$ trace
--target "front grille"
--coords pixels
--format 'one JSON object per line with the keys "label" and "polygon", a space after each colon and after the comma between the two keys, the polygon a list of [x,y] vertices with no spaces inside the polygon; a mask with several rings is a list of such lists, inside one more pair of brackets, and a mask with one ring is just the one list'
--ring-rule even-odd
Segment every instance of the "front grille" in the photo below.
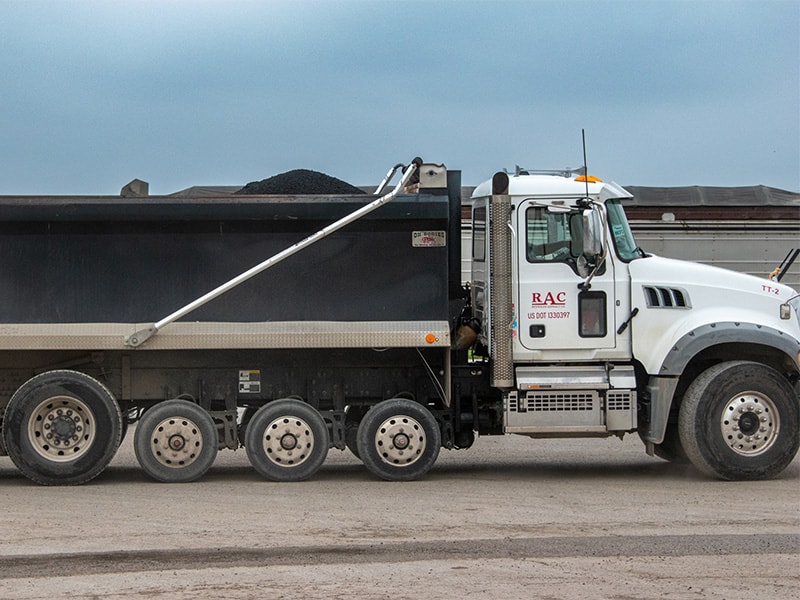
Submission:
{"label": "front grille", "polygon": [[593,403],[595,395],[592,393],[554,393],[528,392],[525,397],[528,411],[539,412],[549,412],[558,411],[562,412],[571,411],[590,411],[594,408]]}
{"label": "front grille", "polygon": [[608,411],[627,411],[631,410],[632,402],[632,393],[628,390],[622,390],[618,391],[614,390],[609,390],[606,395],[606,403]]}

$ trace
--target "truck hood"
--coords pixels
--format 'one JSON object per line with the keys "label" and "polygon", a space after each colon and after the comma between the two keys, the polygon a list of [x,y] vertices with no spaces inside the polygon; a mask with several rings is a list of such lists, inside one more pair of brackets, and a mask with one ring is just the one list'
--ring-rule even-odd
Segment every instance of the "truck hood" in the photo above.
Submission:
{"label": "truck hood", "polygon": [[798,294],[790,287],[771,280],[712,266],[651,255],[643,259],[633,261],[628,265],[633,284],[651,285],[660,287],[669,286],[699,292],[714,294],[713,301],[717,306],[731,304],[742,307],[741,301],[748,298],[760,305],[759,298],[769,305],[785,303]]}
{"label": "truck hood", "polygon": [[770,345],[783,349],[793,359],[797,357],[800,328],[797,309],[790,311],[790,319],[781,319],[781,305],[798,295],[792,288],[773,281],[710,266],[655,256],[651,256],[628,263],[631,280],[631,307],[640,310],[632,323],[632,343],[634,354],[650,374],[680,373],[679,361],[691,358],[682,354],[687,340],[705,339],[710,344],[712,340],[745,341]]}

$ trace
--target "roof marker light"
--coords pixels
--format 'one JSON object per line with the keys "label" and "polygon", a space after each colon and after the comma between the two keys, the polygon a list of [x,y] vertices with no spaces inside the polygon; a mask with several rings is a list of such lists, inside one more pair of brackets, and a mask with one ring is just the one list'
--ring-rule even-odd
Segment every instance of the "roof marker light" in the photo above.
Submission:
{"label": "roof marker light", "polygon": [[581,175],[577,177],[574,180],[580,182],[599,183],[603,180],[595,176],[589,175]]}

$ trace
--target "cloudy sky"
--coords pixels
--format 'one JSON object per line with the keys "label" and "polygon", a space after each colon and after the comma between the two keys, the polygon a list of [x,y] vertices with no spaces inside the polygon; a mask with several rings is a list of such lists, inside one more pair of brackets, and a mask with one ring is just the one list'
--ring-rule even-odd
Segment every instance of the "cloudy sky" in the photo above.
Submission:
{"label": "cloudy sky", "polygon": [[0,194],[115,194],[132,178],[147,180],[152,194],[170,193],[193,185],[240,185],[295,168],[316,169],[358,185],[376,184],[391,165],[418,156],[462,170],[464,184],[476,184],[504,167],[557,168],[582,164],[581,129],[585,129],[590,172],[629,185],[767,185],[800,192],[800,0],[698,1],[548,1],[388,0],[292,1],[2,0],[0,8]]}

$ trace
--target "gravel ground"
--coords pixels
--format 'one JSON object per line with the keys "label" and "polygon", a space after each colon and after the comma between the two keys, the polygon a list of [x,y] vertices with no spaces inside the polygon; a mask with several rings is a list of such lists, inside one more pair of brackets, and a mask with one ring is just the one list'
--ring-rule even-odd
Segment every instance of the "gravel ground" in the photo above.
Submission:
{"label": "gravel ground", "polygon": [[0,494],[6,509],[0,517],[0,598],[393,598],[661,598],[676,599],[757,597],[775,599],[800,598],[800,459],[774,481],[730,483],[706,479],[688,467],[675,466],[646,456],[637,438],[598,440],[531,440],[521,437],[480,438],[471,450],[443,452],[437,465],[422,482],[392,483],[374,480],[352,455],[334,450],[314,480],[294,484],[263,481],[248,464],[244,451],[223,452],[203,480],[190,484],[159,484],[150,481],[136,466],[129,435],[109,468],[91,484],[73,488],[39,488],[17,473],[7,458],[0,459]]}

